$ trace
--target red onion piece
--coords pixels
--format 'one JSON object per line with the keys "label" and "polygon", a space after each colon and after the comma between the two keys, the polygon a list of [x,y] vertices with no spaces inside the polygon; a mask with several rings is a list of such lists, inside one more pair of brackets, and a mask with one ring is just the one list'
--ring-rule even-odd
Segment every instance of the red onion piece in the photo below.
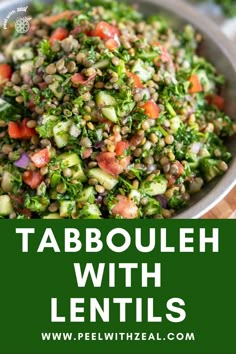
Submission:
{"label": "red onion piece", "polygon": [[94,145],[95,150],[96,149],[97,149],[101,148],[104,144],[104,142],[102,141],[99,142]]}
{"label": "red onion piece", "polygon": [[15,166],[21,168],[26,169],[30,162],[30,159],[27,153],[23,152],[21,155],[21,157],[16,161],[14,163]]}
{"label": "red onion piece", "polygon": [[165,209],[166,208],[167,208],[168,201],[166,197],[163,195],[158,195],[155,197],[160,203],[161,207]]}

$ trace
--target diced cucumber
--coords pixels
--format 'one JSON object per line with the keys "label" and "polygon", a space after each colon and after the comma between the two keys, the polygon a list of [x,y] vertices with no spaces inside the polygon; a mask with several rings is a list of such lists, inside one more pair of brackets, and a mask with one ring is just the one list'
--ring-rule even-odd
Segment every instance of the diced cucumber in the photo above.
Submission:
{"label": "diced cucumber", "polygon": [[73,180],[77,180],[81,182],[85,182],[87,179],[82,167],[80,163],[78,164],[77,165],[72,167],[73,172],[72,177],[73,175]]}
{"label": "diced cucumber", "polygon": [[75,153],[71,153],[67,152],[69,153],[64,153],[57,156],[59,157],[57,157],[60,162],[62,162],[63,166],[66,167],[71,167],[81,163],[81,162],[78,155]]}
{"label": "diced cucumber", "polygon": [[44,216],[43,219],[61,219],[60,215],[57,213],[51,213],[49,214]]}
{"label": "diced cucumber", "polygon": [[11,182],[12,178],[13,178],[12,174],[6,171],[4,171],[3,174],[1,183],[1,187],[3,191],[9,193],[7,192],[11,192],[13,190],[13,186]]}
{"label": "diced cucumber", "polygon": [[129,194],[129,198],[134,200],[138,205],[139,203],[141,198],[141,194],[138,190],[134,189],[132,189]]}
{"label": "diced cucumber", "polygon": [[88,187],[81,192],[80,193],[76,201],[78,202],[76,203],[86,202],[90,203],[94,203],[95,197],[94,198],[95,191],[93,187],[91,186],[92,187]]}
{"label": "diced cucumber", "polygon": [[96,178],[101,185],[106,189],[108,190],[112,190],[118,182],[118,179],[115,178],[110,174],[106,172],[99,168],[94,168],[88,171],[88,176],[91,178]]}
{"label": "diced cucumber", "polygon": [[72,121],[68,120],[69,121],[60,122],[54,126],[53,131],[55,142],[58,148],[62,148],[62,147],[66,146],[69,140],[69,130],[72,123]]}
{"label": "diced cucumber", "polygon": [[145,64],[141,59],[137,59],[132,69],[133,72],[138,75],[141,80],[145,82],[151,79],[155,71],[153,67],[150,66]]}
{"label": "diced cucumber", "polygon": [[100,218],[101,214],[99,207],[95,204],[91,204],[84,206],[82,210],[80,211],[79,216],[80,218],[89,219],[95,219]]}
{"label": "diced cucumber", "polygon": [[59,75],[54,75],[53,78],[53,82],[48,86],[49,88],[58,99],[62,98],[63,94],[63,85],[62,87],[63,78]]}
{"label": "diced cucumber", "polygon": [[116,99],[105,91],[101,91],[97,93],[96,98],[96,102],[98,105],[105,106],[112,106],[116,105]]}
{"label": "diced cucumber", "polygon": [[42,125],[49,123],[47,122],[51,122],[53,121],[55,122],[58,118],[58,116],[44,114],[42,117]]}
{"label": "diced cucumber", "polygon": [[48,86],[49,88],[58,99],[61,99],[63,95],[63,91],[59,82],[57,81],[55,81]]}
{"label": "diced cucumber", "polygon": [[7,195],[1,195],[0,198],[0,215],[2,216],[6,216],[12,213],[13,211],[13,209],[10,197]]}
{"label": "diced cucumber", "polygon": [[74,201],[61,201],[60,204],[59,210],[59,214],[61,218],[69,217],[73,214],[76,213],[76,202]]}
{"label": "diced cucumber", "polygon": [[141,186],[141,187],[144,191],[146,193],[151,196],[160,195],[158,194],[163,194],[166,192],[168,183],[167,179],[164,176],[160,175],[159,175],[152,181],[144,181]]}
{"label": "diced cucumber", "polygon": [[211,81],[209,79],[205,70],[199,70],[197,73],[198,78],[200,81],[205,92],[207,92],[215,89],[215,84]]}
{"label": "diced cucumber", "polygon": [[15,63],[17,62],[29,60],[34,58],[34,54],[32,48],[26,47],[24,48],[16,49],[12,51],[12,56],[13,60]]}
{"label": "diced cucumber", "polygon": [[180,127],[181,123],[181,121],[179,117],[177,116],[174,117],[169,120],[170,124],[170,128],[171,132],[175,133],[176,132],[177,132]]}
{"label": "diced cucumber", "polygon": [[116,123],[118,120],[116,113],[115,108],[111,106],[112,107],[103,107],[101,111],[102,111],[103,116],[113,122]]}
{"label": "diced cucumber", "polygon": [[27,74],[28,74],[33,71],[33,68],[34,64],[32,60],[28,61],[27,61],[21,64],[20,67],[20,71],[22,76],[26,75]]}

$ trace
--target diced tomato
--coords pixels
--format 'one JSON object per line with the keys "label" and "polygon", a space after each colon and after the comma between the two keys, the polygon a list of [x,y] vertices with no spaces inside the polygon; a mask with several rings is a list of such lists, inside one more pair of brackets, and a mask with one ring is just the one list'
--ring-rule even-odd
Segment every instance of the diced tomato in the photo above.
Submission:
{"label": "diced tomato", "polygon": [[88,148],[82,152],[82,158],[84,159],[88,158],[92,155],[93,151],[93,149],[92,148]]}
{"label": "diced tomato", "polygon": [[116,146],[115,151],[117,156],[125,156],[127,153],[127,151],[129,147],[129,142],[125,140],[121,141],[119,141]]}
{"label": "diced tomato", "polygon": [[80,12],[76,10],[67,10],[58,14],[53,15],[42,18],[42,22],[50,26],[54,24],[55,22],[66,19],[66,20],[70,20],[71,19],[73,15],[78,15]]}
{"label": "diced tomato", "polygon": [[131,200],[125,196],[121,195],[117,195],[116,198],[119,201],[114,206],[112,209],[112,215],[115,216],[120,216],[126,219],[133,219],[138,217],[138,208],[134,201],[132,200]]}
{"label": "diced tomato", "polygon": [[144,109],[144,113],[150,118],[153,119],[157,119],[159,117],[160,111],[158,105],[152,100],[150,100],[141,105],[142,106],[140,107]]}
{"label": "diced tomato", "polygon": [[25,171],[23,174],[23,179],[24,183],[28,185],[31,189],[36,189],[40,184],[43,180],[43,177],[39,171]]}
{"label": "diced tomato", "polygon": [[95,29],[91,33],[92,36],[99,37],[102,39],[107,40],[111,38],[113,38],[113,39],[120,35],[120,34],[119,30],[115,27],[106,22],[102,21],[98,23]]}
{"label": "diced tomato", "polygon": [[171,57],[166,48],[162,46],[161,48],[162,54],[161,52],[161,57],[160,57],[162,62],[165,63],[170,61],[171,59]]}
{"label": "diced tomato", "polygon": [[208,95],[206,98],[206,99],[208,103],[216,106],[219,110],[223,110],[224,108],[224,104],[225,102],[223,97],[216,94],[214,96]]}
{"label": "diced tomato", "polygon": [[75,87],[78,87],[80,85],[85,85],[90,82],[90,81],[94,79],[95,75],[93,75],[88,78],[84,76],[84,75],[80,73],[75,73],[77,74],[74,74],[71,78],[72,85]]}
{"label": "diced tomato", "polygon": [[175,183],[177,179],[176,177],[169,175],[167,176],[166,176],[168,180],[168,188],[171,188]]}
{"label": "diced tomato", "polygon": [[202,92],[203,89],[200,81],[197,75],[196,74],[192,74],[190,78],[189,79],[190,84],[189,93],[195,93]]}
{"label": "diced tomato", "polygon": [[49,40],[51,45],[55,40],[59,40],[60,41],[68,37],[69,33],[69,32],[66,28],[60,27],[59,27],[55,29],[51,35]]}
{"label": "diced tomato", "polygon": [[126,71],[126,75],[133,80],[133,86],[136,88],[142,88],[144,87],[141,81],[141,80],[138,75],[132,72]]}
{"label": "diced tomato", "polygon": [[8,133],[11,138],[16,139],[29,139],[33,136],[36,135],[36,132],[34,128],[31,128],[27,127],[27,122],[30,120],[26,118],[19,124],[18,124],[15,122],[10,121],[8,125]]}
{"label": "diced tomato", "polygon": [[119,48],[119,44],[115,39],[111,38],[107,40],[106,40],[105,44],[106,48],[107,48],[111,51],[113,51]]}
{"label": "diced tomato", "polygon": [[17,123],[10,121],[8,125],[8,133],[10,137],[11,138],[15,139],[20,138],[22,138],[22,134],[20,125],[17,124]]}
{"label": "diced tomato", "polygon": [[131,158],[130,154],[126,154],[128,153],[129,146],[129,142],[127,141],[119,141],[116,146],[115,153],[116,151],[116,155],[121,157],[121,156],[123,157],[118,159],[120,164],[124,170],[126,170],[130,163]]}
{"label": "diced tomato", "polygon": [[116,153],[112,152],[100,152],[96,157],[96,159],[100,168],[111,174],[116,177],[121,173],[123,172],[123,169],[116,157]]}
{"label": "diced tomato", "polygon": [[1,64],[0,65],[0,86],[4,84],[5,84],[5,82],[9,81],[11,77],[12,73],[12,69],[11,69],[10,65],[3,63]]}
{"label": "diced tomato", "polygon": [[31,156],[31,160],[32,160],[36,167],[40,168],[43,167],[49,163],[50,159],[49,152],[47,148],[46,148],[37,152],[33,155]]}
{"label": "diced tomato", "polygon": [[22,138],[24,139],[28,139],[37,134],[36,133],[36,132],[34,128],[31,128],[27,127],[27,121],[28,123],[29,119],[25,118],[22,123],[21,125],[22,133]]}

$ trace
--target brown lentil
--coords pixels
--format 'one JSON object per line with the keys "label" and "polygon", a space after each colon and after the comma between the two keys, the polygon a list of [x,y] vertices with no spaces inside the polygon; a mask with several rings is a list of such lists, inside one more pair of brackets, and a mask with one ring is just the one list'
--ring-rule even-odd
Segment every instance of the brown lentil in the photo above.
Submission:
{"label": "brown lentil", "polygon": [[31,128],[35,128],[37,124],[38,123],[34,120],[29,120],[27,123],[27,127]]}
{"label": "brown lentil", "polygon": [[172,135],[167,135],[165,138],[165,143],[170,145],[173,144],[174,140],[174,136]]}
{"label": "brown lentil", "polygon": [[58,204],[56,201],[55,203],[51,203],[49,207],[48,208],[49,212],[53,212],[52,213],[57,211],[59,208]]}
{"label": "brown lentil", "polygon": [[226,172],[228,170],[228,166],[226,162],[222,161],[219,161],[217,165],[217,167],[218,167],[220,171]]}
{"label": "brown lentil", "polygon": [[57,69],[55,64],[49,64],[46,68],[46,72],[47,74],[52,75],[56,73],[56,69]]}
{"label": "brown lentil", "polygon": [[100,194],[101,194],[105,192],[105,188],[102,186],[98,184],[95,186],[95,190]]}

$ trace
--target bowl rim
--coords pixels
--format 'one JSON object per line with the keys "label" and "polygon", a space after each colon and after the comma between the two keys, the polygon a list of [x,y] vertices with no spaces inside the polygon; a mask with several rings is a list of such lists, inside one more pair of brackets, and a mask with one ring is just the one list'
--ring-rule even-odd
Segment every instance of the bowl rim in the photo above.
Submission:
{"label": "bowl rim", "polygon": [[[183,20],[191,24],[201,32],[205,34],[207,30],[207,35],[217,48],[218,47],[231,64],[236,74],[236,50],[228,38],[220,31],[215,23],[204,14],[194,8],[193,6],[182,0],[138,0],[137,3],[141,2],[150,4],[154,6],[158,6],[179,17]],[[224,198],[236,184],[236,177],[235,173],[236,169],[236,158],[234,158],[227,172],[217,183],[212,190],[208,192],[198,201],[174,217],[174,219],[195,219],[200,218]],[[9,3],[9,2],[5,0],[0,3],[0,9],[7,10],[10,8],[18,7],[22,4],[30,4],[31,0],[14,0]]]}

